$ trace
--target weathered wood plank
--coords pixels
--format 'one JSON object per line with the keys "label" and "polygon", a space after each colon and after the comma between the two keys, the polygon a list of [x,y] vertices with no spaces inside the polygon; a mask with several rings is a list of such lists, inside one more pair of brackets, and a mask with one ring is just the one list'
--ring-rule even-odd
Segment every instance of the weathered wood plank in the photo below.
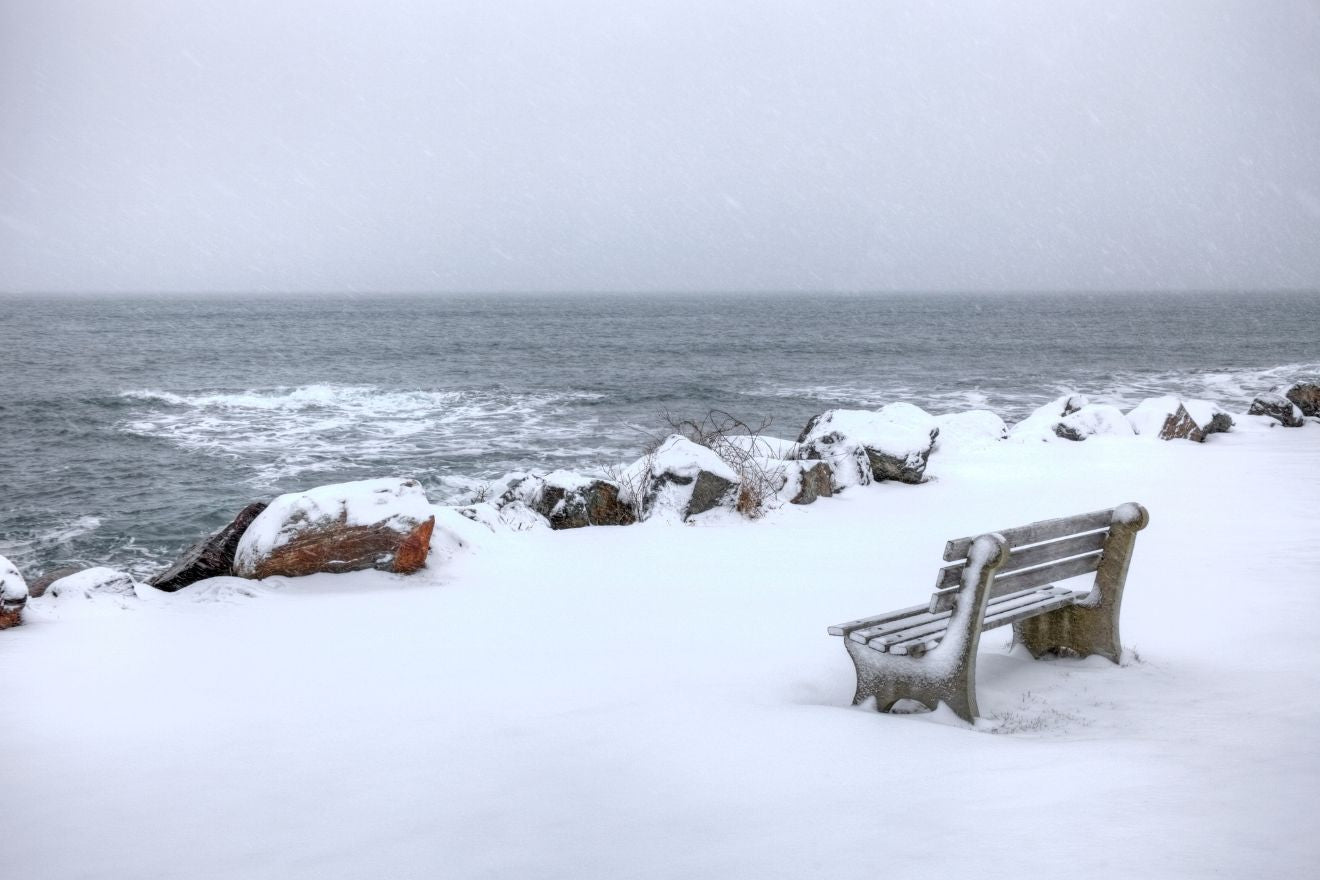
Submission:
{"label": "weathered wood plank", "polygon": [[[1008,543],[1009,549],[1056,539],[1082,532],[1086,532],[1108,527],[1112,520],[1113,508],[1089,513],[1038,522],[1016,528],[998,531]],[[954,539],[946,543],[943,558],[949,562],[965,558],[976,536]]]}
{"label": "weathered wood plank", "polygon": [[[1102,554],[1097,551],[1087,555],[1076,557],[1047,565],[1015,572],[995,578],[991,586],[991,599],[1025,589],[1096,571]],[[933,593],[927,609],[930,614],[951,610],[962,587],[949,587]]]}
{"label": "weathered wood plank", "polygon": [[[1030,545],[1011,551],[1007,560],[996,573],[997,578],[1015,571],[1040,565],[1049,562],[1103,549],[1108,531],[1097,531],[1045,543]],[[963,561],[941,568],[936,583],[937,590],[960,585],[963,570],[967,564]]]}
{"label": "weathered wood plank", "polygon": [[[947,613],[936,615],[927,615],[932,619],[922,622],[915,622],[885,634],[879,634],[868,639],[866,644],[876,650],[885,650],[890,646],[920,640],[930,636],[940,636],[946,629],[951,616]],[[1044,591],[1032,589],[1003,597],[994,605],[987,605],[986,616],[990,616],[992,606],[996,613],[1007,612],[1019,607],[1033,605],[1053,595],[1052,591]]]}
{"label": "weathered wood plank", "polygon": [[[1004,609],[992,615],[988,609],[981,630],[983,632],[1053,611],[1073,604],[1084,594],[1056,587],[1037,592],[1042,597],[1032,602],[1016,604],[1012,607]],[[921,636],[908,641],[889,645],[888,653],[913,656],[923,655],[938,645],[945,633]]]}
{"label": "weathered wood plank", "polygon": [[899,619],[925,610],[927,606],[924,604],[848,622],[828,627],[828,634],[835,636],[845,636],[858,629]]}

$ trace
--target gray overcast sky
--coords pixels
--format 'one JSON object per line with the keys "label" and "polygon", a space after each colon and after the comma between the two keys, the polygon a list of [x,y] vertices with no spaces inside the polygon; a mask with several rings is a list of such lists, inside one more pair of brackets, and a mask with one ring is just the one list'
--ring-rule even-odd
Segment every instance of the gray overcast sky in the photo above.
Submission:
{"label": "gray overcast sky", "polygon": [[500,290],[1320,288],[1320,3],[1305,0],[1036,2],[640,2],[335,2],[331,0],[0,0],[0,290]]}

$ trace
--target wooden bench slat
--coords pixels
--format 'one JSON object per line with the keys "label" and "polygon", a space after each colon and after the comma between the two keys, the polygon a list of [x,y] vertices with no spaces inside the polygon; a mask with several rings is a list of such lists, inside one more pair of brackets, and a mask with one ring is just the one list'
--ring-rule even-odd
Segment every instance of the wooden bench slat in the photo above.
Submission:
{"label": "wooden bench slat", "polygon": [[[1113,508],[1094,512],[1038,522],[997,532],[1006,540],[1009,549],[1056,539],[1079,533],[1108,527],[1112,523]],[[976,536],[953,539],[945,544],[943,559],[950,562],[965,558]]]}
{"label": "wooden bench slat", "polygon": [[[1048,593],[1042,592],[1043,598],[1039,601],[1017,606],[992,615],[987,612],[982,628],[983,632],[1063,608],[1074,603],[1081,594],[1061,588],[1056,588]],[[927,637],[889,646],[889,653],[902,655],[919,656],[935,648],[942,639],[943,632],[939,637]]]}
{"label": "wooden bench slat", "polygon": [[[953,613],[949,610],[932,613],[920,606],[921,613],[908,615],[873,626],[854,630],[848,634],[848,638],[861,644],[870,644],[882,651],[881,642],[875,640],[895,633],[937,621],[944,625]],[[1011,593],[990,600],[987,604],[987,615],[994,609],[1001,608],[1006,603],[1011,603],[1024,597],[1045,592],[1038,588],[1031,588]],[[1063,588],[1048,587],[1045,591]]]}
{"label": "wooden bench slat", "polygon": [[828,627],[828,634],[835,636],[845,636],[858,629],[902,618],[928,609],[927,603],[899,610],[856,620]]}
{"label": "wooden bench slat", "polygon": [[[997,579],[1015,571],[1040,565],[1045,563],[1102,549],[1107,538],[1107,531],[1097,531],[1045,543],[1027,546],[1011,551],[1008,558],[995,575]],[[940,569],[936,584],[937,589],[959,586],[967,562],[963,561]]]}
{"label": "wooden bench slat", "polygon": [[[1087,555],[1064,560],[1035,568],[1023,570],[995,578],[991,586],[990,597],[994,597],[1096,571],[1102,555],[1099,551]],[[960,587],[949,587],[935,592],[927,609],[932,613],[953,609]]]}
{"label": "wooden bench slat", "polygon": [[[915,621],[910,625],[870,638],[865,644],[877,650],[892,650],[892,646],[932,638],[939,639],[947,628],[950,617],[949,611],[936,615],[926,615],[931,619],[919,622]],[[1057,595],[1056,588],[1032,588],[1003,596],[987,604],[985,615],[987,620],[994,614],[1004,614],[1023,607],[1032,607]]]}

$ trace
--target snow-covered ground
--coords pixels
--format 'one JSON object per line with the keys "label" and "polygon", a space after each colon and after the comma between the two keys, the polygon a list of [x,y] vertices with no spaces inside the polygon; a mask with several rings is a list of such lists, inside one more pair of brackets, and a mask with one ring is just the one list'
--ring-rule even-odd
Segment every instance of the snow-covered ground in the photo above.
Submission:
{"label": "snow-covered ground", "polygon": [[[934,454],[927,485],[876,484],[750,522],[719,513],[697,524],[493,533],[412,578],[370,572],[255,583],[223,578],[149,598],[32,600],[26,625],[0,634],[0,812],[7,828],[0,872],[5,878],[731,878],[956,875],[1090,878],[1309,876],[1320,859],[1314,812],[1320,787],[1320,423],[1216,435],[1204,444],[1099,436],[1080,442],[970,444]],[[977,679],[982,721],[970,728],[946,712],[891,716],[851,707],[852,667],[827,625],[923,601],[930,594],[945,539],[1126,502],[1146,504],[1152,525],[1139,535],[1122,612],[1127,661],[1033,661],[998,629],[983,639]]]}

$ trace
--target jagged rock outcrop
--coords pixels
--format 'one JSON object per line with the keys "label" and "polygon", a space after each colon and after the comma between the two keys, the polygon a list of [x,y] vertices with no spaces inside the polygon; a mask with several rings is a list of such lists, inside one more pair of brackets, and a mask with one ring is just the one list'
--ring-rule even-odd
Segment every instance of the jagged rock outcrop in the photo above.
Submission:
{"label": "jagged rock outcrop", "polygon": [[892,403],[876,411],[836,409],[814,416],[804,428],[798,440],[800,458],[808,460],[820,460],[829,464],[836,489],[878,481],[891,480],[907,483],[922,483],[929,458],[940,431],[935,419],[916,406],[904,403]]}
{"label": "jagged rock outcrop", "polygon": [[1292,403],[1299,408],[1304,416],[1320,417],[1320,384],[1305,382],[1300,382],[1292,385],[1284,392],[1284,396]]}
{"label": "jagged rock outcrop", "polygon": [[1064,419],[1081,411],[1092,404],[1084,395],[1069,392],[1039,407],[1022,420],[1012,426],[1008,433],[1008,437],[1017,442],[1040,441],[1051,441],[1057,438],[1072,439],[1072,429],[1066,428],[1062,434],[1057,430]]}
{"label": "jagged rock outcrop", "polygon": [[425,566],[435,519],[424,491],[416,480],[387,478],[330,485],[279,496],[251,522],[238,543],[232,569],[239,577],[299,576],[321,572],[335,573],[371,569],[409,575]]}
{"label": "jagged rock outcrop", "polygon": [[1304,415],[1302,410],[1288,398],[1279,392],[1264,392],[1254,398],[1248,411],[1248,415],[1266,416],[1275,420],[1285,427],[1301,427],[1304,423]]}
{"label": "jagged rock outcrop", "polygon": [[623,471],[621,499],[638,511],[642,520],[658,517],[669,520],[683,521],[719,507],[733,507],[737,501],[738,474],[712,450],[676,434],[667,438],[654,452],[644,456]]}
{"label": "jagged rock outcrop", "polygon": [[7,558],[0,556],[0,630],[9,628],[21,624],[23,611],[29,596],[28,587],[18,568]]}
{"label": "jagged rock outcrop", "polygon": [[188,548],[173,565],[165,571],[150,578],[146,583],[168,592],[173,592],[204,579],[232,574],[235,553],[242,535],[260,513],[266,509],[268,503],[257,501],[245,506],[230,523]]}
{"label": "jagged rock outcrop", "polygon": [[1133,436],[1134,430],[1121,410],[1113,405],[1088,403],[1063,417],[1054,425],[1053,432],[1059,438],[1074,441],[1081,441],[1094,436]]}
{"label": "jagged rock outcrop", "polygon": [[1234,424],[1230,415],[1214,404],[1201,400],[1186,400],[1170,396],[1145,399],[1128,413],[1127,417],[1135,432],[1139,435],[1167,440],[1186,439],[1203,443],[1210,434],[1230,431]]}
{"label": "jagged rock outcrop", "polygon": [[131,575],[115,569],[100,566],[85,569],[58,579],[51,583],[45,591],[47,597],[61,600],[80,599],[90,599],[98,596],[123,597],[136,597],[136,583]]}

